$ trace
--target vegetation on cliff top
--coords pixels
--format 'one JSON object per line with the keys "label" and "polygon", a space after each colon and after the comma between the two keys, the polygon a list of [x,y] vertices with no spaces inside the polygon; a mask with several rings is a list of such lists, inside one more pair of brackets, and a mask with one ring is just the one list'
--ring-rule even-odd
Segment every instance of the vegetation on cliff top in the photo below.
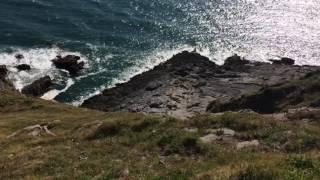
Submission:
{"label": "vegetation on cliff top", "polygon": [[[116,179],[120,178],[125,179],[320,179],[320,119],[282,121],[269,116],[245,112],[229,112],[218,114],[209,114],[196,116],[187,121],[183,121],[168,117],[149,116],[137,113],[107,113],[73,107],[56,103],[25,97],[15,93],[2,91],[0,95],[0,179]],[[52,135],[43,130],[28,131],[23,128],[37,125],[44,127],[45,123]],[[242,142],[248,142],[255,139],[260,143],[255,146],[248,146],[244,148],[235,148]],[[226,136],[221,132],[222,128],[233,130],[234,134]],[[202,140],[209,135],[216,138],[210,142]]]}

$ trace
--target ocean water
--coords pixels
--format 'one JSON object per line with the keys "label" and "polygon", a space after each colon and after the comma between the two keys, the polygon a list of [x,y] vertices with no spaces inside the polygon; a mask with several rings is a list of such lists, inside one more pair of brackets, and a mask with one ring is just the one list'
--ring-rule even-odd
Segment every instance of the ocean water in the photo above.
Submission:
{"label": "ocean water", "polygon": [[[48,93],[45,98],[55,98],[59,101],[78,105],[85,99],[100,92],[104,88],[113,86],[117,83],[126,81],[131,77],[149,69],[164,61],[180,51],[197,49],[200,53],[207,56],[216,63],[221,64],[226,57],[236,53],[249,59],[260,61],[284,56],[296,59],[298,64],[320,65],[320,0],[170,0],[0,0],[0,64],[5,64],[9,66],[11,71],[10,77],[18,89],[47,74],[63,85],[60,89]],[[86,68],[78,77],[70,78],[67,73],[54,68],[50,60],[59,54],[77,54],[86,62]],[[18,72],[12,67],[19,63],[30,63],[34,69],[30,72]],[[19,62],[13,56],[18,53],[24,54],[25,58]]]}

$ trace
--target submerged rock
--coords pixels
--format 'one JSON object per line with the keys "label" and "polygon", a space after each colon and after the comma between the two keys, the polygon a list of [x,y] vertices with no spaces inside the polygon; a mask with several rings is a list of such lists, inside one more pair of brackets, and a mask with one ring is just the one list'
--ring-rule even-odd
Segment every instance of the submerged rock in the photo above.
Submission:
{"label": "submerged rock", "polygon": [[246,94],[252,94],[257,92],[262,88],[300,79],[309,73],[320,69],[320,67],[306,66],[295,66],[287,65],[279,66],[268,63],[248,61],[243,59],[237,55],[231,57],[226,60],[224,65],[220,66],[209,60],[208,58],[194,52],[186,52],[186,51],[173,56],[172,58],[148,71],[134,77],[128,82],[120,84],[113,88],[104,90],[102,93],[87,100],[82,105],[82,107],[90,108],[105,111],[130,111],[135,112],[137,111],[151,114],[166,115],[172,116],[184,119],[199,113],[203,113],[212,108],[207,106],[213,102],[227,102],[234,98],[238,98]]}
{"label": "submerged rock", "polygon": [[16,53],[15,58],[19,60],[24,59],[24,56],[21,54],[17,54]]}
{"label": "submerged rock", "polygon": [[31,70],[31,69],[30,65],[25,64],[21,64],[16,66],[14,67],[16,67],[18,71],[27,71]]}
{"label": "submerged rock", "polygon": [[78,56],[72,55],[68,55],[64,57],[59,56],[58,55],[56,59],[52,60],[53,63],[57,68],[67,70],[71,75],[75,75],[81,70],[84,68],[84,62],[80,61],[79,63],[79,60],[82,59]]}
{"label": "submerged rock", "polygon": [[40,97],[47,92],[50,91],[53,84],[53,83],[50,77],[49,76],[45,76],[45,77],[39,79],[32,83],[33,84],[28,85],[22,89],[21,93],[27,95],[27,96]]}

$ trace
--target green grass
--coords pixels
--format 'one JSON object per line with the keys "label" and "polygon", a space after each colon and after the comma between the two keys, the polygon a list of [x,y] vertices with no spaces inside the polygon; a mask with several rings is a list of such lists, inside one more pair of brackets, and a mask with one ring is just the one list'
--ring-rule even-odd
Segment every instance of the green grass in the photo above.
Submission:
{"label": "green grass", "polygon": [[[107,113],[73,107],[56,103],[29,98],[10,92],[0,92],[0,179],[123,179],[182,179],[304,179],[319,179],[320,157],[319,147],[320,125],[319,120],[308,123],[299,120],[287,122],[282,122],[254,113],[225,113],[221,115],[215,115],[205,114],[194,117],[187,121],[166,117],[149,116],[137,113]],[[27,126],[52,122],[59,122],[50,130],[58,136],[43,135],[39,137],[32,137],[26,134],[8,139],[8,135]],[[207,134],[207,129],[228,128],[236,130],[236,135],[230,142],[218,141],[211,144],[203,144],[198,139]],[[259,140],[261,144],[258,149],[236,150],[235,143],[254,139]],[[198,128],[197,132],[191,132],[184,130],[186,128]]]}

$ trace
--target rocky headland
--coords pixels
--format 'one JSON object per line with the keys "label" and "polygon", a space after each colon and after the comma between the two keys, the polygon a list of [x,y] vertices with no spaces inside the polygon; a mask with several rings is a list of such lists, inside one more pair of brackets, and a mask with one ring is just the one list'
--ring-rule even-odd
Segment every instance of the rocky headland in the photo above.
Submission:
{"label": "rocky headland", "polygon": [[[174,56],[170,59],[151,70],[134,77],[128,83],[120,84],[113,88],[104,90],[102,93],[87,100],[83,103],[82,107],[100,110],[110,112],[118,111],[137,112],[143,112],[148,114],[167,115],[184,119],[203,113],[210,112],[222,112],[226,110],[257,109],[250,106],[237,106],[237,108],[221,108],[221,111],[216,107],[215,103],[226,103],[245,95],[260,93],[264,90],[278,85],[282,85],[292,81],[303,79],[311,73],[319,71],[320,67],[312,66],[300,66],[294,65],[294,60],[287,58],[283,58],[279,60],[269,60],[273,63],[250,61],[235,55],[226,59],[224,65],[219,66],[205,57],[193,52],[183,52]],[[278,108],[274,110],[269,101],[279,101],[284,100],[284,96],[289,96],[291,92],[300,88],[296,86],[296,89],[285,90],[278,95],[274,96],[267,94],[262,98],[253,100],[257,104],[263,104],[268,108],[257,112],[273,112],[276,110],[282,110],[285,108]],[[286,98],[288,105],[295,105],[299,104],[298,99],[308,92],[301,89],[299,92]],[[295,94],[296,102],[292,99]]]}
{"label": "rocky headland", "polygon": [[[312,66],[296,66],[294,59],[286,58],[264,62],[249,61],[236,55],[226,59],[224,65],[217,65],[209,59],[194,52],[182,52],[150,70],[134,77],[130,81],[105,90],[100,94],[85,101],[81,107],[74,107],[38,98],[58,85],[48,76],[39,79],[23,88],[21,92],[16,91],[8,78],[9,73],[7,66],[0,66],[0,179],[180,179],[184,180],[191,179],[205,180],[210,179],[248,180],[267,179],[320,179],[320,67]],[[52,61],[53,66],[68,72],[68,76],[77,76],[83,68],[83,64],[77,56],[58,57]],[[21,71],[29,71],[30,67],[26,63],[14,67]],[[23,58],[23,54],[16,57]]]}

